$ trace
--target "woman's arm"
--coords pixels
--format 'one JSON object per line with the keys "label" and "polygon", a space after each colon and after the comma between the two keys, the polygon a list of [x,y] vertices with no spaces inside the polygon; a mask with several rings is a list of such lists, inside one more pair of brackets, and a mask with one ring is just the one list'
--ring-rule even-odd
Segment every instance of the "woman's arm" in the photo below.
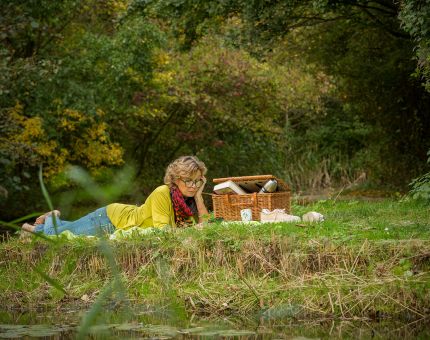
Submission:
{"label": "woman's arm", "polygon": [[203,177],[203,184],[196,193],[194,197],[197,206],[198,214],[198,223],[206,222],[209,218],[209,214],[204,202],[202,195],[203,190],[207,181],[205,177]]}

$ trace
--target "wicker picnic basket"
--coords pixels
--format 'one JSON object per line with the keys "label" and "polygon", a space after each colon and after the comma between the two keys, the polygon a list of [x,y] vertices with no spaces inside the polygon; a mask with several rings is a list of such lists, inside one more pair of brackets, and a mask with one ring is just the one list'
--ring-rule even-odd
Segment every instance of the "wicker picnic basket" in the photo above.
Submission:
{"label": "wicker picnic basket", "polygon": [[269,179],[276,179],[278,183],[277,192],[271,193],[261,193],[255,192],[247,194],[212,194],[214,216],[217,218],[222,218],[227,221],[237,221],[241,220],[240,212],[242,209],[251,208],[252,212],[252,220],[259,221],[261,210],[265,208],[270,210],[277,209],[284,209],[288,214],[290,211],[291,191],[286,183],[272,175],[260,175],[256,176],[247,176],[239,177],[217,178],[212,180],[216,184],[230,180],[238,184],[242,187],[246,186],[250,183],[261,188]]}

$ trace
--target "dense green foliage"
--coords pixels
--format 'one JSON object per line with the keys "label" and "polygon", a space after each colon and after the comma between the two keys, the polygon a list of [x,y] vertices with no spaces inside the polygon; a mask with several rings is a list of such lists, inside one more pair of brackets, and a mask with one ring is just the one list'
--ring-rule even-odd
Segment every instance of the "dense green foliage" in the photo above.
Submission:
{"label": "dense green foliage", "polygon": [[[430,1],[425,1],[408,0],[402,2],[402,8],[400,15],[404,29],[410,33],[417,43],[416,54],[418,63],[416,76],[421,76],[424,80],[427,91],[430,92],[430,20],[428,19],[430,16]],[[412,187],[412,196],[423,199],[430,203],[430,171],[425,174],[417,178],[411,183]],[[430,156],[430,151],[426,154]],[[430,157],[428,162],[430,166]]]}
{"label": "dense green foliage", "polygon": [[[318,150],[318,155],[333,151],[326,146],[326,140],[335,139],[336,152],[340,144],[348,140],[343,133],[345,125],[352,129],[358,124],[363,128],[355,138],[355,145],[347,145],[349,151],[341,150],[342,157],[351,156],[358,148],[359,154],[354,159],[366,169],[370,177],[375,181],[401,184],[401,179],[422,171],[429,145],[429,96],[421,86],[420,80],[411,77],[417,64],[412,59],[414,55],[415,36],[425,45],[428,21],[426,15],[427,5],[405,1],[402,5],[391,1],[289,1],[283,0],[267,2],[255,1],[210,1],[203,3],[192,0],[177,2],[162,0],[153,2],[147,8],[148,15],[155,13],[173,21],[177,33],[185,49],[191,46],[214,26],[219,27],[220,19],[235,18],[239,22],[235,27],[235,43],[242,48],[250,49],[256,56],[269,60],[273,56],[269,51],[275,48],[284,48],[286,60],[299,56],[333,78],[335,86],[329,97],[326,109],[329,122],[321,122],[321,118],[313,114],[314,120],[320,120],[315,132],[322,151]],[[307,139],[298,143],[309,148],[311,140]],[[301,131],[295,130],[293,136],[295,140]],[[413,169],[410,165],[420,163],[421,167]],[[419,22],[419,28],[409,29]],[[411,37],[402,27],[412,33]],[[342,117],[343,122],[335,123]],[[404,21],[398,20],[399,14]]]}
{"label": "dense green foliage", "polygon": [[110,182],[116,167],[128,164],[136,167],[136,185],[124,199],[138,202],[161,182],[165,166],[179,154],[196,153],[209,167],[209,178],[272,173],[287,180],[296,191],[338,186],[349,187],[363,180],[371,184],[390,186],[402,191],[410,181],[426,171],[426,154],[430,146],[430,95],[428,91],[428,2],[412,1],[395,2],[389,1],[229,1],[113,0],[102,2],[87,0],[58,1],[7,1],[1,5],[0,38],[0,217],[6,219],[22,215],[22,202],[32,209],[45,209],[38,191],[37,172],[39,164],[43,165],[45,178],[54,192],[60,192],[71,186],[63,171],[70,164],[84,166],[101,181]]}
{"label": "dense green foliage", "polygon": [[430,1],[410,0],[401,1],[402,6],[399,15],[402,22],[402,25],[405,30],[410,33],[417,43],[416,53],[418,65],[418,75],[422,75],[425,81],[426,90],[430,91],[430,19],[429,21],[430,13]]}

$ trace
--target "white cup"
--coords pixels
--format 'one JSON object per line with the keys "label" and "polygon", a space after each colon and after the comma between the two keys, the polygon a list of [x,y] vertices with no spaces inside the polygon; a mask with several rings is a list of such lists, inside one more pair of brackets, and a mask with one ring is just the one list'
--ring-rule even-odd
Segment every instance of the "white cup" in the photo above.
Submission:
{"label": "white cup", "polygon": [[243,222],[248,222],[252,220],[252,210],[248,208],[249,209],[242,209],[240,212],[241,218]]}

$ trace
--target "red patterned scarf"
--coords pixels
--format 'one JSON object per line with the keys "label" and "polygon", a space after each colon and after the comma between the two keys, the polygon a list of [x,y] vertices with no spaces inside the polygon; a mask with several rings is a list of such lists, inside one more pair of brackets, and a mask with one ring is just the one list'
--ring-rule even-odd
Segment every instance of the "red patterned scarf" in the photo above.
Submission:
{"label": "red patterned scarf", "polygon": [[197,211],[196,204],[194,198],[184,198],[178,187],[175,185],[170,186],[170,193],[173,207],[175,216],[175,222],[178,227],[184,227],[193,222],[191,218]]}

